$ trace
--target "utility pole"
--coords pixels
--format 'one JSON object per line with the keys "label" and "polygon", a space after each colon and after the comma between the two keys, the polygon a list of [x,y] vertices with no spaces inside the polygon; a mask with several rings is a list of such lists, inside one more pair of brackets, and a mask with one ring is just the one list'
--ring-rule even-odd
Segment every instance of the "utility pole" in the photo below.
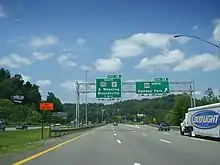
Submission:
{"label": "utility pole", "polygon": [[88,117],[88,111],[87,98],[87,92],[88,88],[87,90],[88,86],[87,83],[88,79],[87,81],[88,74],[88,70],[84,71],[86,72],[86,83],[85,81],[86,85],[86,90],[85,88],[86,93],[86,97],[85,100],[86,98],[85,109],[85,115],[86,125],[87,127],[88,120],[87,115]]}
{"label": "utility pole", "polygon": [[106,110],[102,109],[102,125],[103,123],[103,119],[104,111]]}
{"label": "utility pole", "polygon": [[76,96],[75,109],[75,117],[76,127],[78,127],[78,99],[77,101],[78,97],[78,90],[77,92],[78,88],[78,83],[76,80]]}

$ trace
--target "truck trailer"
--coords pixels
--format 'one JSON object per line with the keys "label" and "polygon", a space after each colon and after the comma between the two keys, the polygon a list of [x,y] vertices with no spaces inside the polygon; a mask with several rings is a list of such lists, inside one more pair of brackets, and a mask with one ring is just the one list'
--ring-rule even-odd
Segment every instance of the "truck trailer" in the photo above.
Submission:
{"label": "truck trailer", "polygon": [[185,114],[185,118],[181,124],[180,125],[180,134],[183,135],[186,133],[190,136],[192,136],[193,133],[196,136],[211,137],[220,139],[220,103],[217,103],[213,104],[190,108],[188,109],[188,113]]}

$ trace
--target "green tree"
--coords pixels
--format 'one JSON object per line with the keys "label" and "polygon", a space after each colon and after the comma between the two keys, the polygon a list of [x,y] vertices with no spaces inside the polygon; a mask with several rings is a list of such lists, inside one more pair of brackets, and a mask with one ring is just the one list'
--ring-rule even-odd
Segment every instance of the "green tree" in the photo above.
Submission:
{"label": "green tree", "polygon": [[201,103],[204,105],[215,103],[218,103],[219,101],[218,97],[216,96],[215,95],[212,89],[213,88],[208,88],[205,92],[203,98],[201,99]]}

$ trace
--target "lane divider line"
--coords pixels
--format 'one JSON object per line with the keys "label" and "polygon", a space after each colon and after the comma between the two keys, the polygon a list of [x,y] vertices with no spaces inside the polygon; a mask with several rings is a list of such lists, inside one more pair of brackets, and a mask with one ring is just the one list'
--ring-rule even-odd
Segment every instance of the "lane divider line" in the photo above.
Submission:
{"label": "lane divider line", "polygon": [[164,132],[163,134],[167,135],[171,135],[171,134]]}
{"label": "lane divider line", "polygon": [[119,140],[116,141],[120,144],[121,144],[121,141]]}
{"label": "lane divider line", "polygon": [[137,131],[132,131],[135,132]]}
{"label": "lane divider line", "polygon": [[160,139],[160,141],[170,144],[171,142],[166,140]]}
{"label": "lane divider line", "polygon": [[146,136],[146,134],[141,134],[144,136]]}
{"label": "lane divider line", "polygon": [[36,158],[41,156],[49,152],[61,147],[62,146],[66,144],[76,140],[84,136],[94,132],[95,131],[90,131],[90,132],[83,134],[71,139],[59,144],[55,146],[45,150],[36,154],[26,158],[22,160],[12,164],[13,165],[21,165]]}
{"label": "lane divider line", "polygon": [[113,135],[116,136],[116,134]]}
{"label": "lane divider line", "polygon": [[139,163],[134,163],[134,165],[142,165]]}

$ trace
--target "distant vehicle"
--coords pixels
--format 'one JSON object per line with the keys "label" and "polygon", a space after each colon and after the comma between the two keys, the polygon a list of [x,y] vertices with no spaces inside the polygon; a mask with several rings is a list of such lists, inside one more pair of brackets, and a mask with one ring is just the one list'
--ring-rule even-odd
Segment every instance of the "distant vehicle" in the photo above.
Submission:
{"label": "distant vehicle", "polygon": [[180,134],[183,135],[186,133],[190,136],[192,136],[192,132],[195,136],[201,136],[208,137],[219,138],[220,140],[220,103],[217,103],[213,104],[196,107],[190,108],[188,109],[188,113],[185,114],[185,118],[181,124],[180,125]]}
{"label": "distant vehicle", "polygon": [[3,119],[0,119],[0,130],[5,131],[6,127],[5,123]]}
{"label": "distant vehicle", "polygon": [[119,123],[115,122],[114,121],[113,126],[118,126],[118,124]]}
{"label": "distant vehicle", "polygon": [[158,126],[158,131],[164,131],[162,130],[169,131],[170,131],[170,125],[169,124],[165,122],[161,122]]}
{"label": "distant vehicle", "polygon": [[18,124],[16,127],[16,129],[20,129],[25,130],[23,129],[27,130],[28,129],[28,125],[24,124]]}

